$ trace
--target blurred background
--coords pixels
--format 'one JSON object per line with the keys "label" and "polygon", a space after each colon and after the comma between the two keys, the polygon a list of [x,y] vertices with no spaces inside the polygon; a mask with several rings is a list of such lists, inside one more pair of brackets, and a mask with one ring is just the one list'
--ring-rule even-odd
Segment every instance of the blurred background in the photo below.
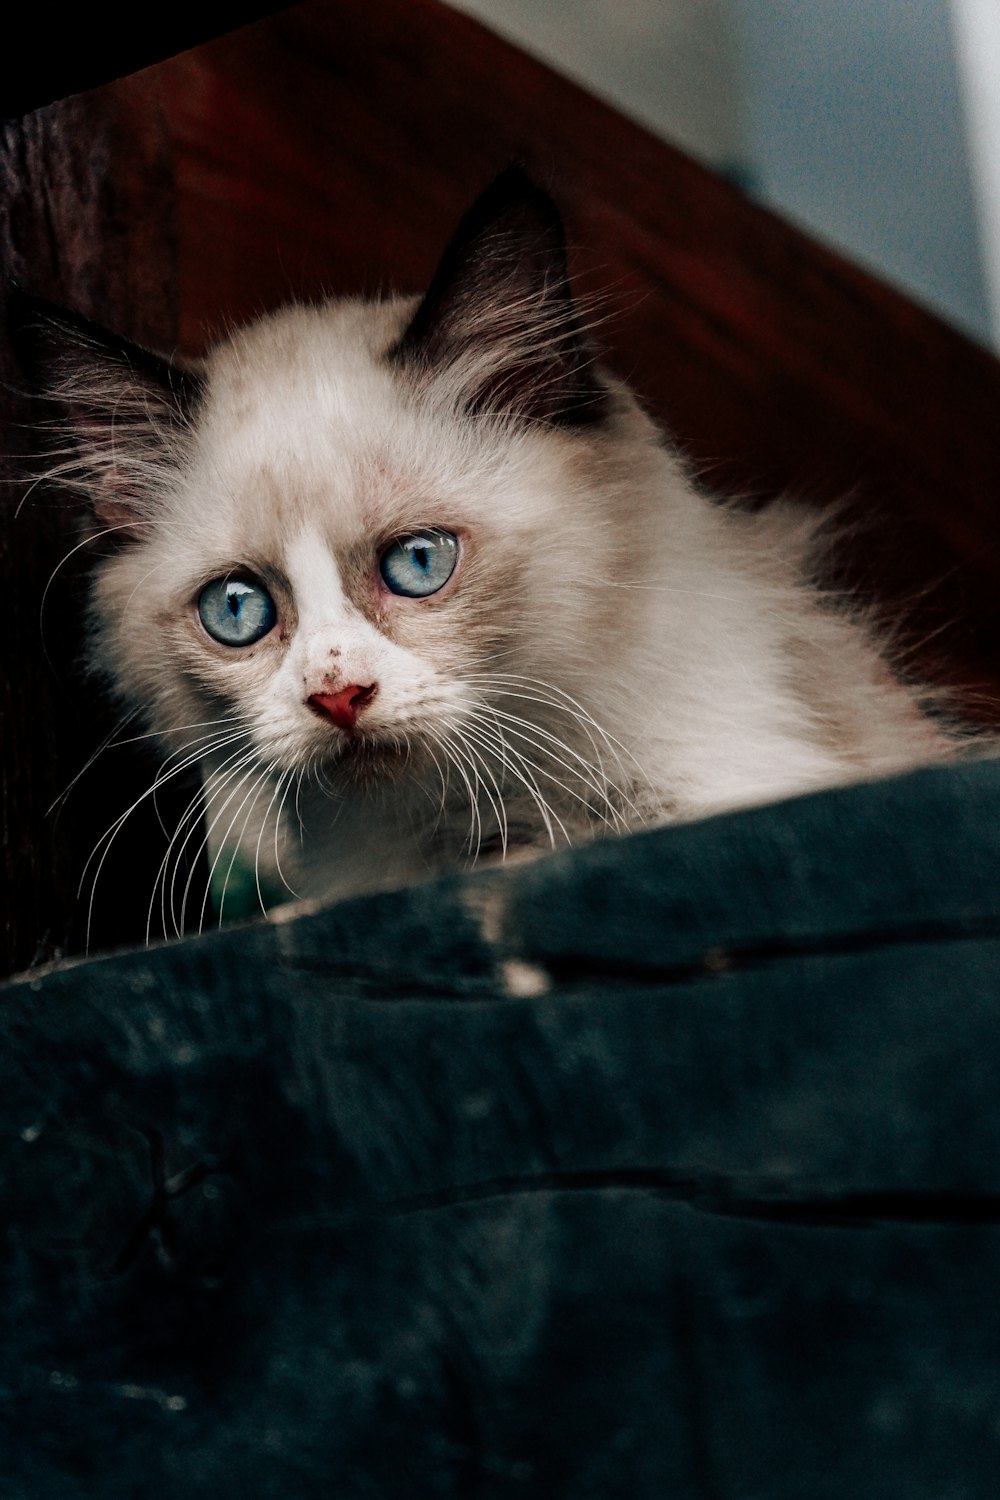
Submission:
{"label": "blurred background", "polygon": [[562,71],[669,141],[727,176],[756,198],[921,301],[981,343],[1000,350],[1000,0],[450,0],[455,5]]}

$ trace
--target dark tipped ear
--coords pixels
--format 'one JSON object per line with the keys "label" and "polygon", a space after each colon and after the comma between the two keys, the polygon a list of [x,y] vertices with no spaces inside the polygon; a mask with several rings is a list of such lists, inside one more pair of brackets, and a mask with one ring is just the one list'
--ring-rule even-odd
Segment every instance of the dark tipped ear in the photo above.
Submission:
{"label": "dark tipped ear", "polygon": [[518,167],[511,167],[484,192],[462,219],[412,320],[390,355],[394,361],[453,376],[466,407],[568,426],[590,425],[604,418],[608,394],[594,374],[593,359],[569,286],[562,221],[552,199]]}
{"label": "dark tipped ear", "polygon": [[158,481],[176,460],[202,389],[200,378],[190,370],[45,299],[17,290],[9,298],[7,312],[8,337],[24,372],[39,393],[55,402],[57,420],[51,424],[62,436],[47,470],[50,478],[88,497],[100,527],[128,535],[150,517]]}

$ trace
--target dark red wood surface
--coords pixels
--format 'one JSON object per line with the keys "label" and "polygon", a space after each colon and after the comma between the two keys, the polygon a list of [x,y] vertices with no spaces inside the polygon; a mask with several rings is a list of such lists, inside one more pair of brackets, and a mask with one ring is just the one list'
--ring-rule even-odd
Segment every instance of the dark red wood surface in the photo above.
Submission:
{"label": "dark red wood surface", "polygon": [[194,46],[279,8],[272,0],[171,0],[171,5],[158,7],[154,15],[142,7],[117,7],[113,23],[95,24],[95,12],[88,6],[60,6],[57,16],[48,6],[22,6],[5,31],[5,46],[0,55],[0,121],[18,121],[22,116],[68,96],[121,79],[184,48]]}
{"label": "dark red wood surface", "polygon": [[[34,425],[54,415],[43,403],[29,403],[25,374],[17,368],[5,338],[0,335],[0,590],[5,606],[0,705],[0,974],[83,946],[90,881],[77,899],[88,856],[115,819],[149,784],[157,765],[137,747],[107,752],[81,777],[84,765],[120,717],[81,669],[88,549],[80,547],[79,503],[66,495],[26,484],[42,442]],[[171,345],[176,337],[177,250],[169,144],[160,115],[148,110],[148,91],[129,82],[61,102],[0,129],[0,272],[4,282],[16,282],[151,343]],[[97,948],[135,941],[145,933],[147,905],[163,843],[158,820],[130,819],[105,867],[94,908],[93,941]]]}

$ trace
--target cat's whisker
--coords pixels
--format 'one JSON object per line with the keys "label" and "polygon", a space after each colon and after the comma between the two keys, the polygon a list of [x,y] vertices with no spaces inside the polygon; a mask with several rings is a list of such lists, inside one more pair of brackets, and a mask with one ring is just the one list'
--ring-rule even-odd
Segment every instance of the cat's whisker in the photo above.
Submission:
{"label": "cat's whisker", "polygon": [[[214,823],[206,826],[206,820],[211,802],[226,786],[252,764],[256,757],[255,749],[244,744],[218,765],[210,769],[199,790],[198,796],[176,833],[175,838],[181,837],[184,821],[190,823],[175,856],[170,885],[169,906],[175,931],[179,936],[185,929],[191,888],[203,854],[208,848]],[[175,915],[176,909],[176,884],[187,847],[200,831],[201,841],[191,855],[180,901],[179,915]]]}
{"label": "cat's whisker", "polygon": [[260,885],[260,854],[262,841],[267,827],[267,821],[275,804],[276,799],[280,798],[274,818],[274,845],[275,867],[279,877],[292,896],[296,895],[285,879],[281,869],[278,847],[278,838],[285,801],[291,788],[295,774],[295,768],[287,768],[280,773],[270,800],[262,818],[254,855],[254,872],[256,891],[262,914],[267,915],[267,908]]}
{"label": "cat's whisker", "polygon": [[116,723],[59,795],[55,799],[46,811],[46,816],[50,816],[65,803],[72,791],[105,751],[113,745],[127,744],[129,741],[116,740],[116,735],[139,715],[140,710],[137,706],[131,710],[120,720]]}
{"label": "cat's whisker", "polygon": [[[283,785],[293,772],[286,768],[280,771],[274,783],[271,797],[261,819],[254,850],[253,869],[256,894],[261,913],[266,916],[267,910],[260,883],[260,860],[261,846],[267,827],[267,822],[275,803],[281,797]],[[281,801],[275,816],[275,839],[277,839],[278,820],[280,816]]]}
{"label": "cat's whisker", "polygon": [[[225,899],[230,877],[246,837],[246,831],[255,809],[262,790],[266,787],[269,778],[277,767],[277,761],[272,761],[269,765],[261,770],[255,783],[242,802],[225,836],[227,838],[247,800],[250,799],[250,805],[244,818],[240,833],[235,841],[232,855],[223,882],[219,903],[217,926],[220,930],[223,924]],[[257,892],[263,910],[263,899],[260,890],[258,874],[255,858],[254,874]]]}
{"label": "cat's whisker", "polygon": [[611,796],[613,792],[619,803],[638,815],[638,810],[628,793],[614,782],[605,770],[595,732],[623,771],[620,757],[616,753],[615,742],[590,715],[571,699],[566,704],[548,694],[531,693],[502,687],[494,688],[491,682],[490,696],[512,697],[554,708],[577,721],[587,736],[596,764],[592,763],[568,742],[536,722],[508,712],[490,703],[489,712],[510,726],[512,734],[527,737],[537,751],[545,754],[589,784],[604,803],[613,811],[614,819],[624,825],[624,821]]}
{"label": "cat's whisker", "polygon": [[[602,726],[580,703],[564,690],[555,687],[541,680],[511,674],[507,675],[495,674],[484,679],[489,685],[491,696],[508,696],[549,706],[576,721],[587,734],[599,766],[601,775],[605,776],[599,747],[593,736],[604,746],[627,781],[636,780],[646,787],[652,784],[631,750]],[[641,811],[620,787],[614,787],[627,806],[642,820]],[[631,775],[626,769],[622,756],[627,758],[634,770]],[[531,694],[523,692],[524,685],[532,688]]]}
{"label": "cat's whisker", "polygon": [[[22,509],[28,504],[36,489],[49,487],[52,482],[52,474],[46,469],[34,478],[23,492],[13,512],[13,519],[15,523],[20,517]],[[36,456],[31,453],[11,456],[31,461]],[[15,483],[20,482],[15,478],[4,483]]]}
{"label": "cat's whisker", "polygon": [[[159,739],[168,740],[178,734],[197,728],[216,728],[226,725],[243,723],[242,719],[236,715],[222,715],[209,719],[177,724],[170,724],[116,741],[110,748],[133,745],[149,739]],[[137,709],[127,717],[131,718],[140,711]],[[188,748],[197,741],[191,741],[183,748]]]}
{"label": "cat's whisker", "polygon": [[[193,765],[216,747],[211,744],[200,748],[193,754],[188,754],[186,749],[174,753],[184,757],[177,765],[171,766],[172,755],[158,770],[152,783],[109,827],[98,839],[82,870],[78,890],[78,896],[82,895],[83,887],[89,870],[94,860],[99,857],[91,885],[88,907],[84,950],[89,951],[95,895],[102,871],[114,841],[130,817],[147,798],[154,797],[157,791],[169,781],[186,772]],[[230,742],[232,737],[228,735],[218,739],[218,747]]]}
{"label": "cat's whisker", "polygon": [[[585,807],[589,814],[615,831],[620,831],[627,825],[604,790],[592,775],[582,776],[579,770],[553,754],[549,747],[534,740],[530,735],[522,734],[508,726],[508,732],[516,735],[542,756],[551,759],[589,786],[608,809],[607,814],[589,798],[580,792],[570,783],[545,765],[529,758],[521,751],[515,751],[521,764],[550,781],[570,798]],[[567,833],[567,842],[572,842]],[[582,762],[585,768],[588,763]]]}
{"label": "cat's whisker", "polygon": [[[440,788],[440,795],[437,802],[437,814],[432,830],[433,834],[439,826],[446,807],[448,783],[447,778],[447,760],[443,768],[434,750],[434,746],[440,747],[438,736],[432,732],[427,735],[425,742],[425,749],[436,771]],[[434,800],[430,790],[424,784],[422,780],[418,784],[432,802]]]}
{"label": "cat's whisker", "polygon": [[[589,788],[609,811],[607,817],[595,807],[594,811],[602,819],[622,831],[628,826],[619,806],[627,807],[637,817],[638,810],[629,795],[608,777],[600,765],[596,768],[568,744],[532,722],[491,707],[491,712],[507,726],[508,733],[529,746],[539,754],[558,765]],[[560,750],[571,759],[566,759]]]}
{"label": "cat's whisker", "polygon": [[[479,810],[477,792],[466,768],[469,764],[468,759],[450,737],[442,741],[442,747],[457,771],[466,790],[470,809],[470,824],[469,833],[464,847],[470,858],[475,858],[482,841],[482,825]],[[472,775],[478,787],[478,779],[473,766]]]}
{"label": "cat's whisker", "polygon": [[301,810],[300,801],[305,775],[308,768],[305,767],[299,770],[294,803],[296,816],[299,832],[300,845],[304,842],[305,830]]}
{"label": "cat's whisker", "polygon": [[301,786],[302,774],[301,770],[297,771],[293,768],[289,773],[286,788],[282,796],[274,821],[274,840],[273,844],[275,867],[278,877],[285,888],[294,899],[300,899],[299,894],[288,882],[282,869],[278,844],[280,831],[284,826],[283,816],[285,803],[294,784],[296,788],[294,803],[296,815],[299,820],[300,840],[302,833],[301,819],[298,810],[298,797]]}
{"label": "cat's whisker", "polygon": [[[686,588],[675,584],[655,581],[634,581],[603,578],[596,581],[596,587],[626,590],[655,592],[730,604],[738,604],[742,601],[733,596]],[[774,591],[776,601],[782,600],[783,596],[780,590]]]}
{"label": "cat's whisker", "polygon": [[632,753],[624,743],[609,732],[581,703],[564,689],[540,679],[518,674],[503,674],[495,673],[485,679],[491,687],[500,695],[507,686],[514,689],[530,688],[540,695],[538,701],[545,702],[589,725],[609,749],[613,747],[634,761]]}
{"label": "cat's whisker", "polygon": [[[45,610],[49,594],[57,576],[73,556],[84,548],[110,534],[129,529],[129,522],[106,527],[95,533],[89,534],[68,550],[52,570],[44,587],[39,604],[38,623],[43,645],[45,640]],[[55,668],[45,647],[46,658],[54,672]]]}
{"label": "cat's whisker", "polygon": [[[496,819],[502,847],[502,854],[505,858],[508,842],[508,827],[502,792],[481,750],[476,748],[477,737],[468,724],[462,724],[457,727],[463,748],[469,757],[476,780],[476,796],[478,805],[478,787],[481,785]],[[477,765],[482,767],[482,778],[476,769]],[[480,852],[477,845],[476,855]]]}
{"label": "cat's whisker", "polygon": [[[200,831],[203,836],[190,858],[188,871],[181,896],[179,922],[181,930],[185,929],[187,921],[187,909],[194,880],[203,854],[207,854],[214,830],[232,799],[250,773],[257,758],[255,749],[242,746],[239,750],[216,767],[211,768],[200,791],[200,819],[194,821],[179,850],[175,868],[175,876],[179,872],[180,862],[189,839]],[[216,799],[239,776],[239,783],[221,805],[216,809]],[[205,896],[207,900],[212,873],[211,869],[207,878]],[[174,905],[173,889],[171,895],[171,910]],[[204,904],[200,913],[203,919]]]}
{"label": "cat's whisker", "polygon": [[489,772],[481,753],[477,753],[475,738],[466,725],[457,727],[456,751],[471,770],[478,825],[477,840],[475,850],[470,850],[473,859],[478,858],[484,832],[480,799],[480,788],[490,807],[502,836],[506,849],[506,820],[503,809],[502,798],[497,787],[497,795],[500,799],[499,806],[491,791],[489,781],[496,787],[495,780]]}
{"label": "cat's whisker", "polygon": [[[206,809],[206,788],[230,768],[230,774],[235,774],[239,767],[252,758],[254,751],[244,744],[239,745],[217,766],[211,769],[207,779],[200,784],[173,832],[154,884],[147,924],[147,943],[150,936],[152,910],[158,882],[161,888],[161,919],[164,937],[168,936],[167,923],[168,906],[171,923],[176,936],[182,936],[184,929],[188,892],[202,851],[207,841],[208,834],[193,854],[181,901],[180,912],[178,917],[176,902],[176,884],[186,849],[203,824],[202,819]],[[167,873],[172,859],[173,860],[168,899]]]}
{"label": "cat's whisker", "polygon": [[[174,766],[170,766],[174,756],[170,757],[159,767],[152,783],[133,803],[129,808],[119,815],[97,841],[82,870],[78,894],[82,894],[82,887],[91,863],[98,854],[105,841],[113,838],[129,817],[147,797],[153,796],[157,790],[173,778],[189,769],[204,754],[210,753],[214,746],[209,744],[188,757],[187,748],[174,754],[187,757]],[[229,736],[218,739],[221,746],[228,742]]]}
{"label": "cat's whisker", "polygon": [[577,750],[558,736],[535,722],[490,705],[490,711],[498,721],[503,723],[514,737],[525,741],[538,751],[549,755],[551,759],[571,773],[581,777],[601,798],[607,798],[610,789],[624,798],[624,793],[607,776],[599,762],[596,768]]}
{"label": "cat's whisker", "polygon": [[[175,887],[177,876],[184,850],[197,827],[203,811],[203,789],[200,785],[187,804],[171,837],[153,883],[147,914],[146,935],[147,945],[151,941],[153,909],[156,903],[157,890],[160,889],[160,917],[162,936],[168,938],[167,875],[173,861],[169,892],[169,915],[174,934],[179,937],[183,932],[183,921],[178,921],[175,904]],[[175,856],[175,846],[179,839],[184,840]]]}
{"label": "cat's whisker", "polygon": [[[500,756],[504,758],[512,775],[523,786],[538,809],[552,849],[556,847],[555,826],[559,828],[566,843],[571,845],[572,839],[564,824],[541,791],[532,773],[533,767],[521,753],[506,742],[498,725],[494,727],[499,736]],[[496,754],[498,741],[488,738],[484,725],[480,724],[474,731],[466,727],[466,733],[481,733],[484,737],[483,743]]]}
{"label": "cat's whisker", "polygon": [[[228,733],[220,739],[219,744],[205,744],[215,738],[215,731],[210,731],[204,735],[186,740],[184,750],[193,750],[200,746],[192,764],[196,764],[198,760],[215,754],[217,750],[224,750],[236,741],[236,737],[245,738],[249,730],[232,734]],[[152,788],[152,805],[162,834],[169,839],[173,836],[160,810],[158,798],[160,787],[155,778]],[[172,755],[162,765],[169,765]],[[234,719],[232,723],[241,722]]]}
{"label": "cat's whisker", "polygon": [[[553,850],[557,848],[556,827],[568,846],[573,842],[570,833],[561,819],[542,792],[533,774],[530,764],[521,753],[508,745],[506,758],[510,773],[527,791],[531,800],[537,808],[550,846]],[[503,739],[502,731],[498,731]]]}
{"label": "cat's whisker", "polygon": [[[208,839],[221,821],[230,805],[240,794],[247,782],[251,780],[251,786],[237,806],[220,840],[209,870],[202,899],[197,930],[199,934],[204,930],[205,919],[211,899],[215,873],[222,859],[228,838],[239,819],[240,815],[248,800],[253,799],[247,817],[252,813],[254,803],[262,785],[274,763],[262,769],[255,755],[250,764],[237,768],[235,786],[226,798],[209,827]],[[224,878],[219,904],[218,925],[222,923],[225,893],[240,846],[238,839],[234,844],[233,853]]]}
{"label": "cat's whisker", "polygon": [[454,727],[450,722],[443,722],[435,735],[435,741],[445,757],[446,765],[453,768],[457,773],[468,803],[470,820],[469,831],[463,846],[467,854],[471,857],[473,848],[481,842],[481,826],[477,837],[477,823],[479,818],[477,800],[463,757],[459,753],[450,730]]}

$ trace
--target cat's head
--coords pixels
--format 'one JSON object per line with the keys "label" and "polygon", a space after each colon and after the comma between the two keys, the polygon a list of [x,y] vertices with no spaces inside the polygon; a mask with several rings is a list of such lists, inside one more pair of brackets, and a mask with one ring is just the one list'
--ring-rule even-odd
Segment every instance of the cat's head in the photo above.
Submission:
{"label": "cat's head", "polygon": [[[262,762],[283,770],[321,762],[335,774],[388,769],[429,755],[462,724],[483,723],[481,708],[502,683],[528,679],[583,702],[595,683],[608,694],[607,628],[628,609],[606,583],[628,575],[645,524],[634,496],[637,464],[656,448],[656,434],[623,388],[599,372],[568,287],[562,225],[549,197],[513,169],[482,196],[462,221],[423,300],[346,301],[282,310],[227,338],[194,367],[184,367],[129,344],[71,314],[26,300],[18,320],[22,353],[65,413],[66,448],[52,472],[85,497],[97,554],[92,615],[92,659],[173,748],[232,729]],[[545,717],[540,688],[523,691],[527,718]]]}

